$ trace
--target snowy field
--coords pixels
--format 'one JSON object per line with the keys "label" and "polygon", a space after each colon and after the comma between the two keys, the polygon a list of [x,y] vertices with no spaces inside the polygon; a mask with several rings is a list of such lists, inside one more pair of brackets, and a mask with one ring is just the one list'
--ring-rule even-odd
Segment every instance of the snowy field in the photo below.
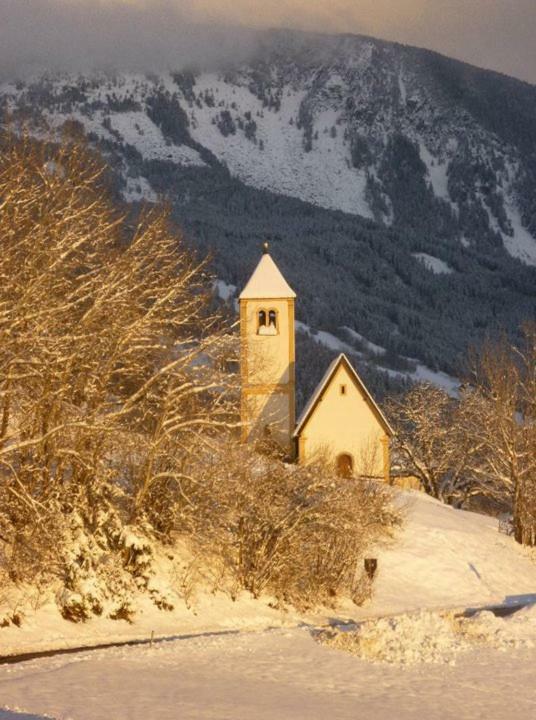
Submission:
{"label": "snowy field", "polygon": [[[484,647],[461,656],[455,665],[414,665],[407,667],[370,662],[318,643],[305,628],[288,631],[278,630],[252,634],[172,642],[151,648],[118,649],[31,661],[21,665],[0,667],[0,706],[63,720],[315,720],[407,720],[417,718],[424,720],[530,719],[536,717],[536,650],[524,648],[506,652]],[[0,720],[22,719],[17,713],[0,711]]]}
{"label": "snowy field", "polygon": [[153,631],[156,638],[210,632],[223,632],[237,629],[249,631],[273,627],[293,627],[303,621],[320,627],[335,616],[342,621],[356,620],[428,609],[480,607],[486,605],[536,602],[536,553],[519,546],[513,539],[499,533],[497,519],[456,510],[417,492],[406,492],[399,495],[399,501],[404,507],[404,525],[391,544],[373,551],[379,560],[373,600],[360,609],[349,602],[338,607],[336,614],[330,610],[305,616],[290,610],[282,611],[271,606],[271,598],[255,600],[244,592],[235,603],[227,595],[196,593],[188,607],[180,597],[180,592],[163,573],[158,582],[174,599],[175,609],[171,612],[159,611],[144,594],[137,601],[137,611],[133,624],[100,617],[85,623],[75,624],[62,619],[55,604],[45,601],[36,609],[28,608],[22,627],[0,628],[0,656],[5,655],[92,645],[150,637]]}
{"label": "snowy field", "polygon": [[[274,610],[264,601],[243,597],[235,603],[221,597],[201,598],[191,610],[180,606],[172,613],[141,612],[134,624],[100,619],[77,626],[60,619],[50,606],[41,608],[23,627],[0,630],[0,654],[148,636],[152,626],[156,635],[199,634],[192,639],[176,639],[149,646],[112,648],[0,666],[0,720],[52,717],[58,720],[153,720],[201,718],[224,720],[276,720],[370,718],[379,720],[485,718],[536,718],[536,607],[525,608],[502,620],[485,611],[466,621],[455,618],[457,610],[500,603],[508,605],[536,602],[536,557],[499,532],[496,519],[455,510],[417,493],[403,493],[400,500],[406,505],[406,525],[390,547],[378,548],[379,568],[373,600],[362,609],[349,605],[309,617]],[[320,641],[322,626],[351,620],[367,622],[335,635],[334,646]]]}
{"label": "snowy field", "polygon": [[371,604],[357,613],[369,616],[398,613],[428,608],[454,608],[475,607],[492,604],[513,604],[536,601],[536,551],[520,547],[513,539],[498,532],[498,520],[487,516],[456,510],[421,493],[409,492],[402,495],[406,506],[406,520],[404,529],[392,547],[379,551],[379,571],[375,586],[375,595]]}

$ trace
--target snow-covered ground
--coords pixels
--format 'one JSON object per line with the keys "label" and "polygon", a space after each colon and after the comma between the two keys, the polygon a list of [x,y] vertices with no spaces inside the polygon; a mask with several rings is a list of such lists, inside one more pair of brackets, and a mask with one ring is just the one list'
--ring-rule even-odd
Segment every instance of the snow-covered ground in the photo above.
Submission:
{"label": "snow-covered ground", "polygon": [[327,348],[327,349],[341,353],[345,353],[359,357],[363,355],[350,345],[329,332],[320,330],[313,330],[307,325],[299,321],[295,321],[295,325],[296,331],[306,334],[310,337],[317,343]]}
{"label": "snow-covered ground", "polygon": [[453,509],[421,493],[409,492],[403,494],[407,516],[405,527],[394,545],[379,552],[379,570],[375,585],[375,595],[371,605],[359,611],[359,615],[398,613],[426,608],[464,607],[500,603],[512,604],[531,600],[536,603],[536,553],[520,547],[512,538],[498,532],[498,520],[482,515]]}
{"label": "snow-covered ground", "polygon": [[536,266],[536,240],[522,224],[520,212],[514,204],[511,203],[506,205],[506,211],[514,232],[513,238],[503,234],[503,242],[508,252],[514,257],[516,257],[526,264]]}
{"label": "snow-covered ground", "polygon": [[343,621],[362,619],[425,609],[478,607],[482,605],[536,601],[536,553],[520,547],[513,539],[498,532],[498,523],[494,518],[453,509],[417,492],[399,493],[397,501],[403,504],[405,518],[403,527],[389,545],[377,549],[378,567],[373,600],[360,609],[350,603],[305,617],[293,611],[276,610],[271,605],[271,597],[256,601],[244,593],[235,603],[222,594],[193,594],[188,608],[180,598],[180,590],[168,579],[167,593],[175,599],[175,609],[170,612],[158,611],[152,602],[141,597],[133,624],[101,617],[82,624],[74,624],[61,618],[55,605],[45,602],[28,612],[21,627],[0,628],[0,656],[53,648],[64,648],[149,637],[154,630],[155,637],[235,630],[257,630],[269,627],[293,626],[304,620],[319,626],[336,616]]}
{"label": "snow-covered ground", "polygon": [[420,155],[427,168],[429,178],[436,197],[441,198],[448,202],[451,202],[448,187],[448,162],[441,162],[431,154],[425,145],[421,141],[420,146]]}
{"label": "snow-covered ground", "polygon": [[214,284],[216,292],[219,298],[225,302],[227,302],[231,299],[236,295],[237,287],[222,280],[216,280]]}
{"label": "snow-covered ground", "polygon": [[[281,109],[277,112],[264,107],[262,101],[251,92],[245,79],[244,85],[227,83],[219,74],[204,73],[197,79],[196,92],[210,92],[214,96],[216,108],[204,104],[191,112],[191,135],[228,166],[231,173],[250,185],[295,197],[324,207],[343,210],[349,213],[373,217],[365,196],[366,174],[349,166],[347,143],[342,129],[333,136],[331,128],[335,128],[340,114],[330,107],[316,117],[316,127],[319,134],[313,150],[309,153],[303,149],[303,133],[298,121],[300,106],[307,93],[304,89],[296,90],[291,84],[282,88]],[[224,137],[213,120],[222,107],[231,108],[238,107],[242,113],[250,113],[256,124],[259,143],[254,144],[241,132]]]}
{"label": "snow-covered ground", "polygon": [[374,355],[379,356],[384,356],[387,352],[385,348],[374,343],[369,340],[362,335],[351,328],[347,326],[343,326],[341,329],[347,333],[351,338],[361,344],[370,352]]}
{"label": "snow-covered ground", "polygon": [[[351,654],[319,644],[307,628],[290,630],[176,641],[148,648],[124,648],[30,661],[21,665],[0,667],[0,706],[63,720],[273,720],[356,720],[415,720],[455,720],[533,718],[536,706],[536,650],[525,648],[506,652],[484,647],[461,656],[455,665],[417,665],[405,667],[368,662]],[[18,715],[0,712],[0,720],[14,720]]]}
{"label": "snow-covered ground", "polygon": [[[294,626],[303,619],[295,612],[277,610],[270,606],[271,598],[256,600],[244,592],[235,602],[222,593],[200,593],[186,604],[172,578],[161,577],[161,585],[167,584],[168,597],[175,605],[172,611],[158,610],[152,601],[145,595],[135,597],[136,613],[132,623],[122,620],[112,620],[104,616],[96,617],[89,621],[76,624],[63,619],[52,599],[47,599],[36,609],[26,604],[23,611],[24,617],[20,629],[13,625],[0,629],[0,657],[42,651],[86,647],[147,639],[154,635],[155,639],[207,633],[223,633],[236,630],[245,631],[257,630],[268,627]],[[0,605],[0,618],[3,611]]]}
{"label": "snow-covered ground", "polygon": [[[509,619],[497,619],[483,612],[454,632],[451,626],[453,615],[440,614],[432,609],[477,607],[485,604],[536,602],[536,556],[498,532],[497,521],[481,515],[454,510],[419,493],[400,493],[406,516],[405,526],[390,546],[377,549],[379,567],[373,600],[363,608],[348,605],[309,617],[274,610],[267,603],[244,596],[234,603],[222,597],[199,598],[192,611],[184,607],[171,613],[149,611],[137,617],[134,625],[101,619],[75,626],[53,615],[51,608],[42,607],[24,627],[0,629],[1,652],[78,645],[151,634],[180,636],[197,633],[197,638],[176,639],[154,645],[91,651],[0,666],[0,709],[0,720],[16,719],[15,709],[60,720],[156,720],[197,718],[283,720],[338,718],[404,719],[492,718],[496,720],[533,717],[536,710],[536,609],[520,610]],[[367,619],[368,654],[356,655],[318,642],[318,628],[330,623]]]}
{"label": "snow-covered ground", "polygon": [[450,395],[454,397],[458,395],[459,389],[461,384],[459,380],[441,371],[435,371],[420,363],[418,363],[415,371],[406,375],[415,382],[431,384],[443,389]]}

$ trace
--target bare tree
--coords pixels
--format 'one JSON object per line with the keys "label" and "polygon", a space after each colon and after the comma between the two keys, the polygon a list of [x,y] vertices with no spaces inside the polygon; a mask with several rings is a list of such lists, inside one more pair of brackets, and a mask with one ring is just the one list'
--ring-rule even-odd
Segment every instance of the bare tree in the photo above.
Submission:
{"label": "bare tree", "polygon": [[468,471],[470,459],[479,450],[464,430],[466,419],[466,405],[463,406],[441,389],[430,385],[420,384],[411,389],[403,398],[392,402],[389,411],[396,430],[396,436],[394,442],[394,455],[399,457],[406,470],[418,478],[426,492],[434,497],[447,502],[462,503],[476,490]]}
{"label": "bare tree", "polygon": [[236,353],[236,341],[212,306],[211,279],[170,223],[167,211],[149,210],[132,222],[119,214],[110,203],[103,163],[81,146],[72,143],[59,147],[6,135],[1,138],[0,179],[0,538],[5,564],[15,580],[32,570],[65,573],[65,556],[60,551],[81,528],[99,538],[98,543],[119,546],[122,523],[149,521],[153,529],[165,536],[169,528],[164,509],[172,507],[183,462],[196,438],[236,424],[236,391],[224,362]]}
{"label": "bare tree", "polygon": [[523,346],[517,351],[521,366],[522,385],[521,390],[521,412],[524,436],[524,443],[527,452],[528,470],[524,477],[521,495],[521,506],[516,530],[519,542],[536,547],[536,322],[523,324],[522,330],[524,337]]}
{"label": "bare tree", "polygon": [[533,500],[536,480],[536,458],[535,447],[536,427],[534,413],[536,350],[534,326],[526,326],[524,330],[526,342],[520,347],[514,347],[504,338],[498,343],[488,343],[472,360],[472,383],[465,400],[472,406],[472,422],[468,430],[474,442],[479,444],[481,452],[474,457],[470,470],[480,482],[493,488],[496,496],[511,501],[514,519],[514,529],[516,540],[525,544],[536,544],[536,518]]}
{"label": "bare tree", "polygon": [[471,354],[469,379],[462,387],[459,399],[453,399],[437,388],[421,385],[413,389],[401,400],[393,404],[392,415],[397,431],[395,448],[408,470],[417,476],[428,493],[447,502],[462,503],[474,496],[484,497],[511,507],[513,512],[515,538],[525,544],[536,545],[536,416],[535,409],[536,387],[536,329],[533,323],[523,327],[525,342],[514,347],[505,336],[498,342],[489,342]]}

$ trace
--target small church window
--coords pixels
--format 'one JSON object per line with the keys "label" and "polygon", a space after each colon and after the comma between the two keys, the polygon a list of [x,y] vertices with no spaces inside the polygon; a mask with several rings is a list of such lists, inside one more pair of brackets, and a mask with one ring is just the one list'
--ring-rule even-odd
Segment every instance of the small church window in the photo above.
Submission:
{"label": "small church window", "polygon": [[277,319],[277,311],[271,310],[268,312],[261,310],[258,314],[258,327],[257,334],[264,336],[272,336],[278,334]]}
{"label": "small church window", "polygon": [[345,384],[341,384],[340,387],[340,394],[342,395],[346,395],[347,391],[347,387]]}

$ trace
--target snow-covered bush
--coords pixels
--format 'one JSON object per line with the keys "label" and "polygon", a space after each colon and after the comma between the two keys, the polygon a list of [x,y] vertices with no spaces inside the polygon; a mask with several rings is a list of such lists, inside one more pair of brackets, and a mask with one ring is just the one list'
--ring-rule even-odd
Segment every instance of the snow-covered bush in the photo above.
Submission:
{"label": "snow-covered bush", "polygon": [[126,618],[132,614],[128,598],[132,588],[148,592],[160,607],[170,607],[169,599],[152,584],[152,545],[168,540],[175,512],[173,499],[192,440],[202,434],[208,440],[218,428],[234,423],[234,386],[221,358],[232,358],[234,340],[212,303],[212,280],[170,224],[166,211],[149,210],[126,222],[110,202],[103,162],[72,141],[60,147],[6,134],[0,136],[0,457],[0,570],[12,583],[48,583],[58,588],[58,603],[65,616],[79,620],[102,612]]}
{"label": "snow-covered bush", "polygon": [[360,585],[364,580],[360,572],[363,556],[372,543],[388,536],[401,519],[390,503],[390,491],[384,484],[336,478],[323,466],[288,466],[278,460],[258,455],[250,448],[230,443],[201,456],[189,475],[196,479],[183,485],[185,500],[178,508],[177,531],[202,550],[205,558],[210,557],[216,567],[224,567],[222,582],[228,581],[231,588],[244,588],[257,596],[266,591],[283,601],[302,607],[329,602],[342,595],[363,599],[367,594]]}

